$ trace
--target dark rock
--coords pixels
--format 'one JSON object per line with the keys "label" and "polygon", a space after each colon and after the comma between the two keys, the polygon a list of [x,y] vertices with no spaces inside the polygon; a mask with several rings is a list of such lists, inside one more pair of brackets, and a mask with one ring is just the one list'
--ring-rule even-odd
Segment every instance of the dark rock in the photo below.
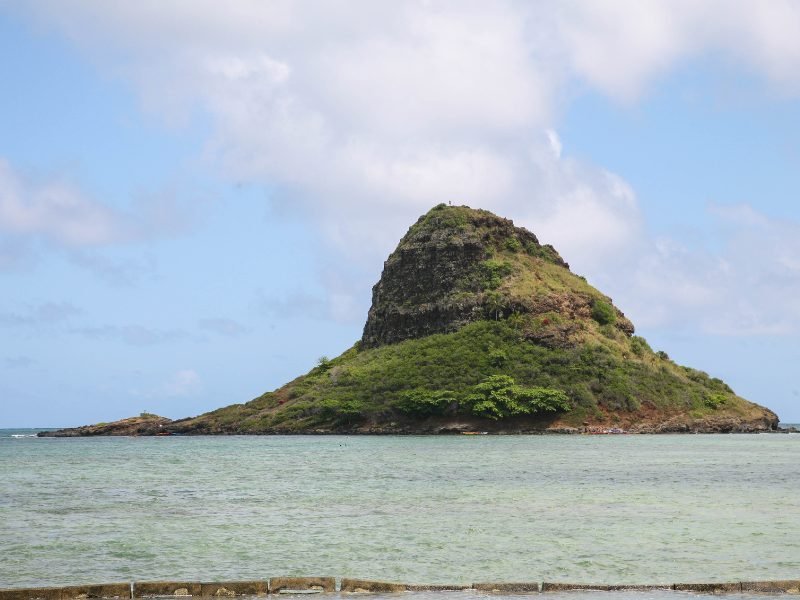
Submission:
{"label": "dark rock", "polygon": [[[511,240],[529,253],[566,269],[568,265],[551,246],[542,246],[533,233],[489,212],[461,207],[445,207],[440,205],[421,217],[411,228],[385,263],[381,279],[373,288],[373,299],[361,341],[363,347],[368,348],[432,334],[453,332],[469,322],[485,318],[492,309],[482,269],[484,262]],[[530,312],[526,305],[512,299],[505,299],[504,316],[520,310]]]}

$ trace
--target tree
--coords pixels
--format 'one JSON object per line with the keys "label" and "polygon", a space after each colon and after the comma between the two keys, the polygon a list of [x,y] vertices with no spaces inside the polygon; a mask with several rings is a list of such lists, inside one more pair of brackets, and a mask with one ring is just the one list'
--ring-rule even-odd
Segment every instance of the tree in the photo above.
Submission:
{"label": "tree", "polygon": [[528,388],[517,385],[512,377],[505,375],[493,375],[488,377],[474,387],[472,393],[467,396],[465,403],[473,414],[497,420],[519,414],[533,414],[543,412],[557,412],[570,410],[570,404],[569,399],[563,391],[549,388],[535,387]]}

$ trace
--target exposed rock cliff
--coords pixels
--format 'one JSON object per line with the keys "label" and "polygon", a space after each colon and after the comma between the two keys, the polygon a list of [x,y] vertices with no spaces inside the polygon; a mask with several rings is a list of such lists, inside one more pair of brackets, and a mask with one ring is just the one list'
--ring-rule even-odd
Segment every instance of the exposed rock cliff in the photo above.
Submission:
{"label": "exposed rock cliff", "polygon": [[[381,278],[373,288],[373,298],[361,342],[363,347],[369,348],[438,333],[454,332],[467,323],[488,318],[500,319],[513,314],[542,314],[555,311],[570,319],[577,316],[590,317],[594,301],[611,303],[609,299],[573,278],[571,289],[563,280],[570,267],[551,245],[541,245],[533,233],[487,211],[441,204],[425,214],[412,226],[385,263]],[[615,326],[630,334],[634,333],[632,324],[617,309],[615,316]],[[543,336],[540,340],[568,338],[562,327]]]}

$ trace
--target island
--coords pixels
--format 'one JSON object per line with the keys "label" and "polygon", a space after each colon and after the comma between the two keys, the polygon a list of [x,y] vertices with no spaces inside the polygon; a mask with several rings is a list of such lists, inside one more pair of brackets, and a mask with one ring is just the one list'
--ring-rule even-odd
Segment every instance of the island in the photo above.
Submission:
{"label": "island", "polygon": [[645,339],[636,335],[633,323],[603,294],[574,272],[551,245],[541,244],[532,232],[490,212],[469,207],[438,204],[414,223],[384,264],[382,275],[373,289],[371,305],[361,339],[337,358],[323,358],[307,373],[248,402],[230,405],[198,416],[175,420],[148,414],[115,422],[39,433],[43,436],[250,434],[353,434],[758,432],[778,430],[778,417],[771,411],[737,395],[725,382],[700,370],[678,365],[664,351],[654,351]]}

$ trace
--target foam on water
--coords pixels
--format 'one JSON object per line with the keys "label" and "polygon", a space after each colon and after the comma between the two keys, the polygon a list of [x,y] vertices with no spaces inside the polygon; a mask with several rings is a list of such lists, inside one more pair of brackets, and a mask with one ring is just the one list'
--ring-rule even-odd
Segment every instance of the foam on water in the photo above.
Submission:
{"label": "foam on water", "polygon": [[220,437],[20,439],[0,436],[0,587],[82,584],[91,582],[172,579],[199,580],[241,580],[283,575],[327,575],[425,583],[469,583],[477,581],[565,581],[603,583],[658,583],[790,579],[800,574],[800,435],[680,435],[676,436]]}

